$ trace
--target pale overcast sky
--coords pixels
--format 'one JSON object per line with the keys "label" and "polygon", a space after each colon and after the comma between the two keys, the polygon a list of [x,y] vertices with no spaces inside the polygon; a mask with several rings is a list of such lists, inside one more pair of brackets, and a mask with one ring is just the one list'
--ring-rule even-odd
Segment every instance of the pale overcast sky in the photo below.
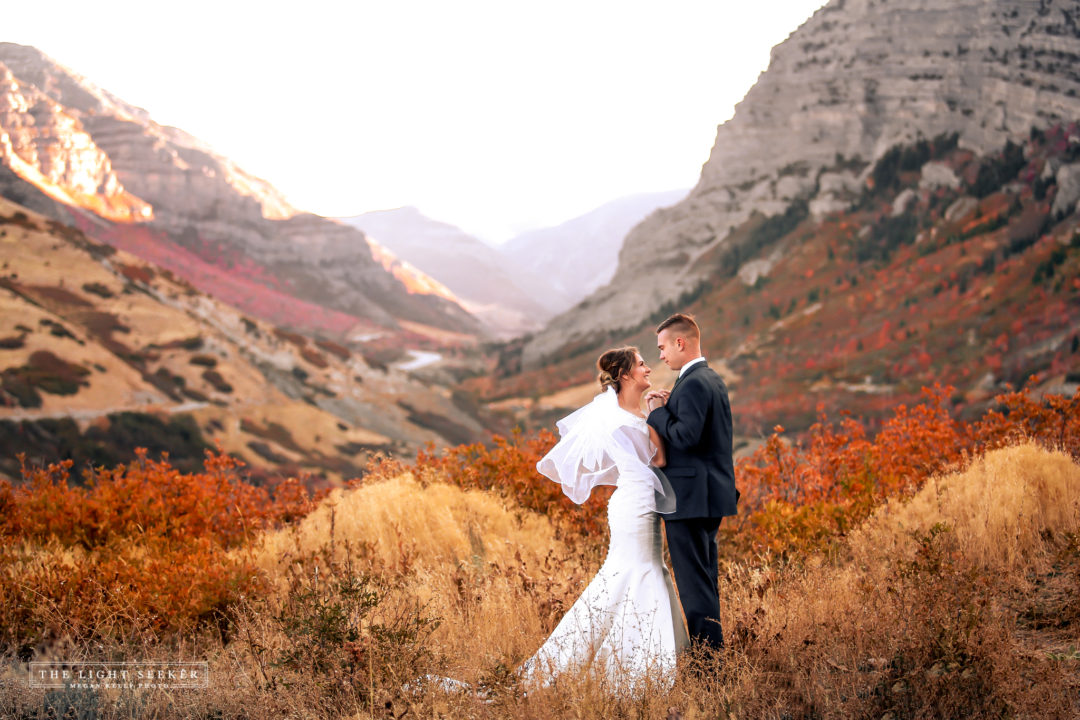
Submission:
{"label": "pale overcast sky", "polygon": [[768,63],[770,51],[823,4],[823,0],[617,2],[545,0],[541,2],[441,0],[205,2],[161,3],[143,0],[59,1],[46,3],[20,2],[5,8],[3,40],[32,45],[130,103],[145,108],[160,123],[178,126],[279,188],[299,208],[333,217],[407,205],[498,243],[523,230],[558,223],[626,194],[693,187],[711,148],[717,125],[725,121]]}

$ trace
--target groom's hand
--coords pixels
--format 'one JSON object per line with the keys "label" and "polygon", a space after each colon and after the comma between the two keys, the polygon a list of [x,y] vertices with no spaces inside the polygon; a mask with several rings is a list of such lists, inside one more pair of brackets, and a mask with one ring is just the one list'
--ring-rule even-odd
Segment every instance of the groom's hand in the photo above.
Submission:
{"label": "groom's hand", "polygon": [[646,396],[646,403],[650,412],[666,404],[669,393],[667,390],[649,392]]}

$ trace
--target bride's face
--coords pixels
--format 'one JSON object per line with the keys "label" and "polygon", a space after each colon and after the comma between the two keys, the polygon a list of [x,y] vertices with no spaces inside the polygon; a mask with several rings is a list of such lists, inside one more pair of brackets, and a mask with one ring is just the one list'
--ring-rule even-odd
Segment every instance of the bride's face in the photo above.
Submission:
{"label": "bride's face", "polygon": [[652,386],[649,378],[651,370],[639,353],[636,357],[636,363],[631,372],[624,376],[632,388],[643,391]]}

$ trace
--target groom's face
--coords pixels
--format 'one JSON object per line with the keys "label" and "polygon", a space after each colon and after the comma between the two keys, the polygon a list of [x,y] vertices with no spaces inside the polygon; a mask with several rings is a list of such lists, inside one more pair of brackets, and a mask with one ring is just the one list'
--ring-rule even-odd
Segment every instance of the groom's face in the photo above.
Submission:
{"label": "groom's face", "polygon": [[669,329],[665,329],[658,334],[657,345],[660,352],[660,360],[665,363],[668,367],[674,371],[679,371],[685,362],[686,348],[686,340],[680,336],[675,336]]}

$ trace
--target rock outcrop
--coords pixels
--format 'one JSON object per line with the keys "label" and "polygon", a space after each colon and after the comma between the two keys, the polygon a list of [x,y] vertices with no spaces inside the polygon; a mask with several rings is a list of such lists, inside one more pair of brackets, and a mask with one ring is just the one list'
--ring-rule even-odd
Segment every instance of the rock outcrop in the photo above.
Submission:
{"label": "rock outcrop", "polygon": [[[151,205],[174,212],[184,212],[192,208],[204,209],[235,195],[250,199],[258,209],[258,215],[271,219],[287,218],[298,212],[267,182],[249,175],[184,132],[156,124],[146,111],[124,102],[72,71],[59,65],[35,48],[11,43],[0,43],[0,76],[25,89],[40,107],[31,121],[21,123],[31,128],[61,125],[74,120],[108,158],[114,171],[126,184],[127,190]],[[18,112],[4,120],[18,120]],[[56,139],[63,144],[66,136],[62,134]],[[8,130],[6,121],[1,129]]]}
{"label": "rock outcrop", "polygon": [[961,145],[980,152],[1001,147],[1007,139],[1026,137],[1032,127],[1043,128],[1080,117],[1080,3],[1045,0],[1011,0],[991,3],[967,0],[832,0],[773,50],[769,67],[737,107],[734,117],[719,128],[714,146],[696,187],[683,202],[650,215],[627,235],[614,279],[575,308],[559,316],[524,347],[524,365],[535,367],[567,345],[602,330],[614,333],[632,330],[663,306],[706,283],[712,269],[697,260],[727,241],[731,230],[757,213],[771,217],[784,211],[794,200],[804,200],[816,215],[845,208],[844,186],[861,187],[870,164],[896,143],[957,132]]}
{"label": "rock outcrop", "polygon": [[116,221],[149,220],[152,216],[152,206],[125,190],[112,167],[110,158],[95,142],[77,117],[35,87],[20,82],[6,65],[0,62],[0,161],[22,178],[40,188],[55,200],[94,209],[100,215]]}
{"label": "rock outcrop", "polygon": [[1080,202],[1080,163],[1061,165],[1056,174],[1057,191],[1052,208],[1053,215],[1066,214],[1075,210]]}

